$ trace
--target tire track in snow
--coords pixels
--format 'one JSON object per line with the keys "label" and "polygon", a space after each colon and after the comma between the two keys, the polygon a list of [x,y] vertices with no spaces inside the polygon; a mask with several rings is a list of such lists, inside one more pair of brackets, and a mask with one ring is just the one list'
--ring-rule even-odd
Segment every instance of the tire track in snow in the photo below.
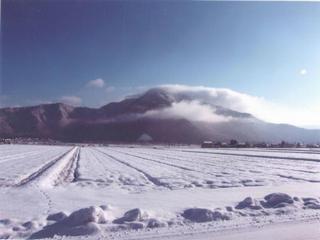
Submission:
{"label": "tire track in snow", "polygon": [[[268,167],[262,164],[255,164],[255,167],[258,167],[262,169],[265,168],[272,170],[280,170],[280,171],[284,170],[288,170],[293,172],[302,173],[309,173],[316,174],[319,172],[315,172],[307,171],[303,170],[289,169],[278,167],[273,167],[275,166]],[[142,157],[137,155],[131,154],[125,152],[114,150],[112,151],[114,151],[125,154],[131,156],[137,157],[142,159],[147,160],[153,161],[161,163],[161,162],[154,160]],[[300,176],[293,176],[295,177],[291,177],[291,179],[300,180],[304,180],[310,182],[318,182],[318,180],[311,179],[307,179]],[[211,174],[209,171],[209,173],[206,171],[200,171],[192,170],[194,171],[216,176],[216,174]],[[281,174],[277,173],[274,173],[270,172],[269,175],[273,175],[278,177],[282,177]],[[175,158],[171,156],[168,157],[171,159],[176,159],[180,161],[182,161],[181,159]],[[258,163],[258,161],[247,160],[245,161]],[[149,154],[150,153],[146,154],[143,152],[139,152],[140,155],[140,153],[148,156]],[[189,160],[183,160],[191,163],[195,163]],[[209,164],[204,164],[209,166],[213,166],[215,165]],[[170,166],[175,165],[173,164],[167,164]],[[232,168],[234,167],[230,166],[228,168]],[[150,154],[154,156],[156,155],[152,154]],[[233,169],[240,170],[235,168]],[[239,183],[243,184],[240,182],[239,182]]]}
{"label": "tire track in snow", "polygon": [[85,148],[83,152],[87,159],[88,160],[82,164],[80,171],[81,175],[78,181],[84,181],[85,183],[89,181],[95,183],[99,186],[107,186],[113,187],[116,185],[121,188],[130,191],[134,188],[136,192],[137,191],[141,191],[142,187],[150,187],[155,185],[147,179],[144,175],[134,169],[114,160],[110,158],[98,151],[92,148]]}
{"label": "tire track in snow", "polygon": [[308,179],[294,176],[288,175],[278,174],[279,177],[284,178],[296,180],[308,182],[315,183],[319,183],[320,181],[320,179],[316,180],[318,179]]}
{"label": "tire track in snow", "polygon": [[[281,160],[292,160],[291,158],[283,157],[284,158],[279,157],[254,155],[249,155],[250,157],[259,158],[265,158],[269,159],[272,158],[276,158],[274,162],[268,162],[269,167],[263,164],[266,162],[262,162],[257,160],[252,160],[243,158],[239,159],[236,159],[236,161],[243,162],[254,163],[254,166],[260,168],[266,168],[271,170],[290,171],[294,172],[295,173],[312,174],[316,174],[320,173],[317,171],[298,169],[290,168],[295,166],[294,164],[282,163],[278,161]],[[206,152],[200,152],[203,153],[209,154],[231,155],[237,157],[249,157],[246,155],[238,155],[231,153],[226,153]],[[182,151],[187,153],[189,152],[200,153],[199,151],[195,152],[196,151]],[[304,162],[303,158],[299,159],[300,158],[293,158],[296,160],[301,160],[301,162]],[[316,161],[310,161],[314,163],[314,162],[319,163],[320,161],[315,160],[317,159],[312,159]],[[300,167],[304,167],[306,165],[302,164],[304,165],[299,164]],[[286,167],[279,167],[279,165],[284,166]]]}
{"label": "tire track in snow", "polygon": [[[215,149],[212,151],[206,151],[186,150],[178,150],[181,153],[187,153],[187,154],[192,153],[196,154],[203,153],[213,156],[212,155],[221,153],[222,156],[225,153],[217,152],[218,151],[230,151],[228,150],[235,151],[245,151],[247,150],[234,149],[224,148],[226,149],[217,148],[219,149]],[[267,158],[271,157],[273,161],[267,163],[269,164],[276,165],[274,166],[282,165],[286,167],[288,166],[288,163],[282,163],[281,160],[286,160],[286,157],[276,156],[278,158],[276,158],[272,156],[266,156]],[[298,161],[292,161],[292,162],[289,166],[296,166],[298,165],[302,167],[306,167],[305,163],[306,164],[312,164],[313,167],[315,163],[316,164],[320,163],[320,158],[319,161],[310,161],[312,162],[305,161],[307,162],[302,161],[296,162]],[[246,157],[243,153],[234,153],[236,154],[240,154],[240,155],[235,157],[241,157],[240,161],[261,163],[260,162],[262,161],[251,160],[243,158]],[[168,152],[175,153],[176,153],[177,150],[168,150]],[[258,158],[264,158],[262,157],[266,155],[258,155]],[[257,157],[248,153],[248,155],[253,156],[251,157],[255,158]],[[257,152],[263,152],[261,151],[256,151],[252,150],[250,151]],[[296,158],[299,160],[303,160],[303,158]],[[311,160],[317,160],[316,158],[312,158]],[[264,160],[268,162],[268,159]],[[230,154],[231,153],[227,153],[225,154]],[[318,172],[313,172],[315,173],[319,172],[317,171]],[[270,151],[269,151],[269,152],[273,153]],[[217,157],[219,156],[214,156]],[[293,159],[288,159],[291,160]]]}
{"label": "tire track in snow", "polygon": [[[270,166],[270,161],[267,165],[265,161],[269,161],[268,160],[263,160],[262,162],[257,160],[252,160],[243,158],[237,159],[233,159],[235,160],[240,163],[241,162],[253,163],[255,168],[262,169],[267,169],[271,170],[268,175],[280,176],[281,174],[277,173],[280,171],[283,172],[283,171],[287,172],[289,171],[293,173],[291,174],[297,174],[300,176],[302,173],[303,175],[308,174],[315,175],[319,173],[318,171],[313,171],[300,169],[296,169],[285,167],[280,167],[276,165],[279,165],[288,166],[288,163],[280,163],[277,161],[282,160],[287,160],[285,156],[283,159],[278,159],[274,160],[278,162],[274,163],[273,161]],[[298,179],[302,180],[307,178],[295,177],[290,179]],[[307,180],[305,181],[312,182],[317,182],[317,180],[314,180],[310,179],[312,180]],[[229,169],[234,169],[233,166],[228,166]],[[191,152],[195,152],[193,151],[182,151],[187,153]],[[215,154],[215,152],[209,152],[212,153],[213,154],[207,154],[210,155]],[[277,172],[272,172],[272,170],[277,171]],[[237,157],[243,157],[241,156],[234,156]],[[198,151],[195,153],[199,153]],[[274,158],[272,157],[270,156],[270,158]],[[209,153],[208,152],[204,152],[207,153]],[[231,160],[233,160],[232,159],[228,159]],[[221,153],[216,153],[219,154]],[[230,153],[225,153],[228,154]],[[302,164],[301,167],[303,166]]]}
{"label": "tire track in snow", "polygon": [[[190,159],[191,158],[186,158],[182,159],[175,156],[170,155],[166,153],[166,155],[164,155],[146,152],[139,152],[139,154],[142,154],[148,156],[160,157],[176,161],[183,162],[187,162],[191,164],[195,164],[195,161]],[[200,157],[201,158],[197,158],[197,160],[201,159],[201,165],[205,165],[210,167],[221,168],[225,168],[218,164],[213,164],[211,161],[209,164],[208,159]],[[228,166],[229,169],[233,169],[237,171],[243,172],[246,169],[237,168]],[[222,171],[218,171],[215,173],[219,173]],[[208,173],[208,174],[212,175],[209,173]]]}
{"label": "tire track in snow", "polygon": [[0,160],[0,164],[10,161],[21,161],[23,159],[32,157],[37,156],[42,153],[38,151],[33,151],[35,152],[29,152],[22,154],[23,153],[12,155],[10,155],[6,157],[1,158]]}
{"label": "tire track in snow", "polygon": [[[250,148],[211,148],[212,150],[212,152],[217,151],[232,151],[241,153],[250,152],[259,153],[263,153],[280,154],[280,155],[284,153],[289,154],[297,153],[299,154],[318,155],[320,154],[320,151],[308,149],[302,150],[304,149],[295,149],[297,148],[290,149],[286,149],[268,148],[270,149],[263,148],[265,149],[259,148],[254,149]],[[183,150],[182,148],[182,151],[192,151],[196,149],[190,150]],[[207,151],[209,150],[210,152],[210,147]]]}
{"label": "tire track in snow", "polygon": [[[187,171],[191,172],[195,172],[203,174],[205,173],[203,171],[200,171],[193,169],[181,166],[169,163],[166,163],[161,161],[148,158],[143,157],[138,155],[128,153],[116,150],[110,150],[113,151],[130,156],[138,158],[149,161],[168,166],[178,168],[178,169]],[[207,173],[204,174],[210,175],[215,176],[215,174]]]}
{"label": "tire track in snow", "polygon": [[[200,177],[195,173],[200,173],[204,179],[210,177],[210,176],[216,178],[216,173],[213,173],[206,171],[205,172],[200,170],[192,169],[186,167],[180,166],[173,164],[167,163],[160,161],[154,160],[149,158],[145,158],[137,155],[131,154],[124,152],[112,149],[108,149],[108,150],[116,152],[122,154],[138,158],[150,162],[156,162],[156,163],[171,167],[174,167],[180,170],[184,170],[183,171],[179,178],[187,171],[192,174],[188,175],[188,179],[183,179],[189,182],[193,182],[189,179],[196,179]],[[172,189],[174,188],[169,184],[171,183],[166,183],[166,187]]]}
{"label": "tire track in snow", "polygon": [[299,150],[295,149],[296,150],[285,149],[281,150],[273,149],[268,150],[262,149],[263,150],[259,149],[256,150],[252,149],[231,149],[233,150],[241,152],[258,152],[275,153],[289,153],[289,154],[293,153],[304,154],[315,155],[319,155],[320,153],[320,151],[308,150]]}
{"label": "tire track in snow", "polygon": [[115,161],[116,161],[139,172],[141,174],[150,182],[154,185],[160,187],[165,187],[171,189],[169,185],[160,181],[160,180],[150,175],[144,171],[139,168],[135,167],[132,165],[115,157],[100,150],[96,149],[93,149],[107,156]]}
{"label": "tire track in snow", "polygon": [[[269,166],[266,165],[264,161],[267,161],[265,160],[261,161],[257,160],[250,160],[243,158],[238,159],[238,158],[233,159],[235,160],[231,159],[229,160],[237,161],[238,163],[242,162],[251,163],[249,164],[254,163],[254,165],[253,166],[261,169],[280,170],[290,171],[300,173],[314,174],[318,174],[318,171],[312,171],[308,170],[296,169],[288,168],[288,164],[289,163],[281,163],[277,161],[276,163],[271,162],[273,163],[268,162]],[[278,167],[278,165],[287,166],[287,167]],[[233,168],[232,166],[228,166],[228,168],[231,168],[236,169],[238,168]],[[290,167],[293,165],[289,165]],[[239,167],[238,170],[240,170]],[[285,160],[287,159],[282,159]],[[213,164],[212,166],[214,166]]]}
{"label": "tire track in snow", "polygon": [[[259,169],[267,168],[271,170],[281,170],[279,171],[288,170],[293,172],[302,173],[309,173],[315,174],[319,173],[315,171],[311,171],[292,169],[284,168],[272,166],[268,166],[268,167],[258,162],[259,161],[251,160],[240,159],[238,160],[248,162],[253,163],[251,162],[256,163],[255,166],[256,167],[261,168]],[[125,154],[140,158],[145,160],[154,161],[158,163],[162,163],[161,162],[154,160],[131,154],[115,150],[112,151],[115,151]],[[201,163],[211,167],[222,167],[218,164],[206,163]],[[206,174],[215,176],[217,175],[206,171],[198,171],[194,169],[191,171],[204,173]],[[228,169],[233,169],[242,173],[240,167],[238,168],[233,167],[233,165],[229,165],[228,163]],[[191,163],[195,163],[193,161],[187,160],[183,160],[175,158],[176,157],[169,156],[170,159],[175,159],[181,161],[186,161]],[[176,165],[167,163],[167,165],[172,166],[178,166]],[[274,174],[270,173],[270,175],[273,175],[278,176],[278,174]],[[142,153],[140,154],[149,155],[149,152],[148,154]],[[193,152],[191,151],[185,151],[188,152]]]}
{"label": "tire track in snow", "polygon": [[194,151],[182,150],[182,152],[188,152],[199,153],[210,154],[225,155],[230,156],[255,157],[261,158],[276,159],[292,160],[299,161],[304,161],[315,162],[320,163],[320,159],[301,158],[287,157],[272,156],[248,154],[227,153],[215,152],[196,151]]}
{"label": "tire track in snow", "polygon": [[[253,166],[260,168],[267,168],[271,170],[283,170],[296,172],[301,173],[305,173],[309,174],[309,173],[313,174],[317,174],[319,173],[318,171],[314,171],[297,169],[293,169],[286,167],[285,169],[284,167],[268,166],[262,165],[262,163],[258,161],[252,160],[237,159],[238,162],[245,161],[245,162],[256,163],[258,163]],[[221,165],[219,164],[208,163],[208,159],[200,157],[201,158],[197,158],[197,160],[201,160],[201,164],[212,167],[221,167]],[[188,159],[183,159],[172,156],[168,154],[165,155],[166,158],[174,160],[187,162],[192,164],[196,163],[192,160]],[[161,155],[153,153],[139,152],[140,153],[145,155],[148,156],[163,157],[163,155]],[[228,169],[233,169],[237,171],[243,172],[247,170],[239,167],[235,167],[231,166],[228,165]],[[289,164],[283,164],[277,163],[277,164],[278,165],[282,165],[286,166]],[[275,164],[273,164],[273,165],[277,165]]]}

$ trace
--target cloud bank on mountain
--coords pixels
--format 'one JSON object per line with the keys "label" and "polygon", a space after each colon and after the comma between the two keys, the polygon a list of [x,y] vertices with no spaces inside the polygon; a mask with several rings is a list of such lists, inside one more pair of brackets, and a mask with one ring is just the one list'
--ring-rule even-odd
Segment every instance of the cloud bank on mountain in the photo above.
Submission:
{"label": "cloud bank on mountain", "polygon": [[193,121],[197,121],[210,122],[212,123],[217,122],[223,122],[227,121],[232,120],[232,117],[226,117],[215,113],[215,109],[208,105],[195,100],[187,102],[189,101],[174,102],[171,107],[166,108],[158,110],[152,110],[145,113],[144,116],[156,118],[161,119],[168,118],[181,119],[185,119]]}
{"label": "cloud bank on mountain", "polygon": [[294,106],[285,106],[265,99],[261,97],[254,96],[225,88],[215,88],[200,86],[174,85],[161,85],[156,88],[163,90],[173,97],[175,100],[171,107],[156,111],[147,112],[147,115],[161,117],[184,117],[190,120],[206,120],[210,122],[229,121],[231,118],[224,118],[215,114],[214,106],[219,106],[230,109],[235,111],[248,113],[262,120],[275,123],[287,123],[302,126],[318,126],[320,123],[320,109],[317,110],[316,105],[307,107],[303,109],[299,109]]}

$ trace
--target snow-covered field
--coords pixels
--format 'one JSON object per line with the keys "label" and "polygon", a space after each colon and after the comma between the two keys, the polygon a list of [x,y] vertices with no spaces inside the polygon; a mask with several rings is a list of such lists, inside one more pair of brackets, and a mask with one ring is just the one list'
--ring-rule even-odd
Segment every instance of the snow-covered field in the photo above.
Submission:
{"label": "snow-covered field", "polygon": [[320,239],[320,151],[307,149],[202,149],[194,146],[189,147],[141,146],[115,146],[102,147],[14,145],[0,145],[0,238],[48,238],[65,239],[64,235],[71,239],[154,239],[219,239],[223,240],[238,239],[299,239],[308,240]]}

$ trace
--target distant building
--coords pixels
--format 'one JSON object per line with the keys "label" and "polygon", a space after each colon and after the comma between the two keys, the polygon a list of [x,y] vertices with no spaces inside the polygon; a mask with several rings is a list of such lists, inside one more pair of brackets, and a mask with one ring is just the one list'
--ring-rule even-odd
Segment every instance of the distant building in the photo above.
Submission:
{"label": "distant building", "polygon": [[0,144],[11,144],[12,142],[12,140],[10,139],[5,139],[1,138],[0,140]]}
{"label": "distant building", "polygon": [[307,144],[306,147],[309,148],[320,148],[320,144]]}
{"label": "distant building", "polygon": [[297,144],[296,142],[296,147],[299,148],[304,148],[305,146],[305,144],[300,142],[298,142]]}
{"label": "distant building", "polygon": [[281,141],[281,143],[279,145],[280,148],[291,148],[296,147],[296,145],[292,143],[289,143],[285,141]]}
{"label": "distant building", "polygon": [[201,148],[213,148],[214,147],[214,143],[211,141],[203,141],[201,145]]}
{"label": "distant building", "polygon": [[248,148],[253,146],[248,142],[239,142],[239,144],[238,142],[236,146],[235,144],[236,147],[241,148]]}
{"label": "distant building", "polygon": [[148,142],[152,142],[153,140],[153,138],[149,135],[145,133],[144,133],[136,140],[139,142],[147,143]]}
{"label": "distant building", "polygon": [[231,139],[229,144],[231,148],[232,146],[236,147],[238,145],[238,141],[234,139]]}
{"label": "distant building", "polygon": [[265,148],[270,147],[270,145],[264,142],[262,142],[254,144],[254,147],[259,148]]}

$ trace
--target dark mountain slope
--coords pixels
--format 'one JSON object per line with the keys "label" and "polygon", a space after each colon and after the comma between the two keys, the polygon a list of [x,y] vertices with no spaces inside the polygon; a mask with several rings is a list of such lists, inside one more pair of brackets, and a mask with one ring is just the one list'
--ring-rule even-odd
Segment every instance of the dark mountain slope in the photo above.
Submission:
{"label": "dark mountain slope", "polygon": [[[272,142],[287,141],[320,142],[320,130],[308,130],[284,124],[273,124],[262,121],[247,113],[238,112],[230,109],[187,96],[177,95],[160,88],[154,88],[141,95],[129,98],[122,101],[108,104],[100,108],[75,107],[60,103],[39,105],[30,107],[12,108],[6,108],[0,109],[0,137],[30,137],[49,138],[67,141],[103,141],[134,142],[145,132],[157,142],[167,142],[198,143],[206,139],[228,141],[233,138],[243,141],[251,141],[256,142],[263,141]],[[170,116],[162,117],[160,110],[169,109],[176,103],[183,102],[187,104],[192,101],[197,101],[197,104],[204,104],[209,107],[216,116],[228,119],[224,121],[197,121],[180,116]],[[149,111],[159,111],[158,115],[148,116]]]}

